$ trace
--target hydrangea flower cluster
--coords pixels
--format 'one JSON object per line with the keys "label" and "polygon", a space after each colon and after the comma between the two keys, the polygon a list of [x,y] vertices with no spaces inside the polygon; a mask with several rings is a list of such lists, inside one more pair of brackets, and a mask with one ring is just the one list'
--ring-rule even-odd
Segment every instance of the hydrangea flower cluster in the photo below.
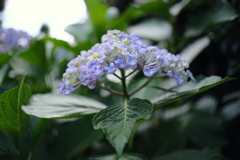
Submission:
{"label": "hydrangea flower cluster", "polygon": [[22,49],[24,50],[28,48],[29,42],[30,41],[32,37],[26,32],[20,30],[20,31],[10,28],[1,28],[0,26],[0,53],[6,53],[14,49]]}
{"label": "hydrangea flower cluster", "polygon": [[141,42],[141,40],[134,34],[127,34],[118,30],[111,30],[107,32],[107,34],[102,36],[102,43],[95,44],[90,50],[86,51],[81,51],[79,55],[68,63],[66,71],[63,75],[62,81],[59,88],[58,92],[66,95],[72,92],[76,89],[81,85],[86,85],[91,89],[95,89],[98,79],[102,77],[106,74],[114,74],[118,68],[123,70],[128,69],[136,70],[139,69],[143,71],[144,75],[151,78],[154,74],[159,73],[170,77],[175,80],[178,85],[184,85],[189,77],[193,80],[195,80],[192,74],[189,70],[185,70],[189,67],[189,64],[182,58],[178,55],[174,55],[170,53],[165,49],[160,49],[155,46],[147,46]]}

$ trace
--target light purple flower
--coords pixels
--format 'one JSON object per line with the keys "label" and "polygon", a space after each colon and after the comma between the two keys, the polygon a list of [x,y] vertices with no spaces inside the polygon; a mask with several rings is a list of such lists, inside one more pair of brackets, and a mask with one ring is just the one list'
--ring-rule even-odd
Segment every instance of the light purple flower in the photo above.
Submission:
{"label": "light purple flower", "polygon": [[81,51],[79,55],[68,63],[68,67],[63,75],[62,82],[57,93],[68,94],[72,92],[82,85],[88,86],[91,90],[95,88],[98,80],[102,77],[107,74],[114,74],[118,70],[132,69],[133,70],[142,70],[145,76],[151,77],[158,73],[168,76],[174,80],[179,85],[184,85],[187,81],[189,76],[193,80],[195,80],[192,74],[189,70],[185,71],[190,66],[187,62],[178,55],[174,55],[170,53],[165,49],[160,49],[155,46],[148,46],[142,43],[140,39],[134,34],[127,34],[118,30],[110,30],[106,34],[102,36],[101,43],[95,44],[90,50],[86,51]]}
{"label": "light purple flower", "polygon": [[29,42],[32,38],[27,32],[21,31],[16,30],[11,28],[0,28],[0,53],[6,53],[14,49],[26,50],[28,48],[29,44]]}

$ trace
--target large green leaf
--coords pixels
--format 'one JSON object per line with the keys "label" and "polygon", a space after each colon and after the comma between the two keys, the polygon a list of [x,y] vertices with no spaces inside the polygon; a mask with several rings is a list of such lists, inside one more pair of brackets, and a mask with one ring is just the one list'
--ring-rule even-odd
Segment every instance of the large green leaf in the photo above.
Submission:
{"label": "large green leaf", "polygon": [[119,156],[120,155],[121,155],[123,151],[125,145],[128,141],[130,137],[135,124],[137,120],[142,119],[146,119],[150,118],[152,109],[152,105],[151,104],[148,100],[144,100],[138,99],[136,97],[136,99],[132,99],[127,102],[128,103],[116,105],[111,107],[109,107],[101,111],[94,116],[93,121],[94,128],[97,129],[101,128],[104,132],[105,133],[107,138],[112,145],[116,150]]}
{"label": "large green leaf", "polygon": [[174,92],[166,92],[168,93],[161,92],[156,95],[151,101],[154,107],[154,108],[162,106],[166,104],[168,104],[181,99],[184,98],[194,95],[209,89],[226,82],[234,79],[232,78],[227,77],[223,79],[217,76],[211,76],[209,77],[197,80],[196,82],[191,81],[186,84],[187,85],[182,86],[178,86],[172,89],[171,91],[176,91]]}
{"label": "large green leaf", "polygon": [[58,39],[50,37],[44,37],[46,38],[42,39],[42,41],[47,42],[52,42],[54,44],[54,48],[63,48],[71,51],[77,54],[79,54],[79,50],[78,50],[74,47],[69,44],[69,43],[63,40]]}
{"label": "large green leaf", "polygon": [[134,3],[128,7],[124,13],[117,19],[112,22],[111,27],[112,29],[116,29],[125,30],[130,23],[130,21],[134,20],[138,18],[143,17],[147,15],[161,16],[161,17],[165,18],[165,19],[170,17],[169,9],[171,5],[168,3],[161,1],[151,1],[149,2],[135,5]]}
{"label": "large green leaf", "polygon": [[190,0],[183,0],[173,5],[170,9],[171,10],[169,10],[172,16],[176,16],[179,15],[179,14],[183,9],[184,8],[192,1]]}
{"label": "large green leaf", "polygon": [[[6,75],[9,68],[9,65],[5,65],[1,68],[0,69],[0,86],[2,86],[2,83]],[[0,93],[1,95],[1,91]]]}
{"label": "large green leaf", "polygon": [[44,71],[43,69],[36,66],[29,62],[24,59],[18,57],[14,57],[10,62],[10,64],[15,73],[20,74],[18,75],[23,75],[27,74],[29,76],[39,77],[43,77],[44,75]]}
{"label": "large green leaf", "polygon": [[143,3],[139,5],[136,5],[137,12],[139,10],[143,12],[145,16],[147,14],[150,15],[155,15],[160,16],[165,18],[169,18],[170,16],[169,10],[171,6],[171,4],[163,1],[151,1],[147,3]]}
{"label": "large green leaf", "polygon": [[181,52],[182,53],[179,53],[183,59],[184,58],[189,64],[206,48],[210,43],[210,38],[206,36],[202,37],[193,42],[184,48]]}
{"label": "large green leaf", "polygon": [[119,157],[116,155],[110,155],[100,156],[96,156],[85,158],[80,158],[80,160],[146,160],[148,159],[143,156],[138,154],[124,154],[120,157]]}
{"label": "large green leaf", "polygon": [[188,160],[227,160],[221,153],[218,149],[212,146],[207,146],[209,147],[205,147],[202,151],[196,150],[190,150],[188,149],[176,151],[163,156],[157,157],[156,157],[150,160],[183,160]]}
{"label": "large green leaf", "polygon": [[22,109],[28,114],[43,118],[64,118],[77,117],[85,115],[97,113],[98,112],[106,107],[105,105],[93,99],[82,96],[73,95],[69,95],[47,94],[37,94],[39,95],[34,95],[30,100],[30,104],[28,105],[22,106]]}
{"label": "large green leaf", "polygon": [[[172,32],[172,27],[168,21],[161,19],[152,18],[143,21],[135,25],[131,26],[128,28],[128,32],[133,33],[134,33],[139,36],[143,38],[144,38],[152,40],[158,41],[166,39],[170,37]],[[151,30],[151,32],[146,32],[147,30]]]}
{"label": "large green leaf", "polygon": [[93,30],[98,38],[99,41],[100,39],[100,38],[104,33],[105,35],[106,30],[105,15],[106,17],[107,6],[102,2],[98,0],[84,0],[87,8],[89,17],[91,22],[92,22],[93,28]]}
{"label": "large green leaf", "polygon": [[0,128],[3,133],[13,142],[18,150],[21,146],[21,140],[24,135],[26,124],[27,126],[27,116],[21,109],[21,105],[26,102],[29,98],[31,94],[31,90],[29,86],[20,82],[22,83],[18,86],[3,93],[0,97]]}
{"label": "large green leaf", "polygon": [[0,69],[4,64],[8,63],[11,58],[11,56],[9,55],[4,53],[0,53]]}
{"label": "large green leaf", "polygon": [[32,131],[31,135],[32,139],[31,140],[30,151],[33,152],[36,148],[38,144],[41,139],[42,137],[43,139],[43,135],[46,129],[49,125],[50,120],[48,119],[44,119],[33,116],[29,117],[31,118],[31,133]]}
{"label": "large green leaf", "polygon": [[196,36],[200,34],[207,29],[225,22],[231,21],[235,19],[235,18],[239,16],[235,13],[233,8],[226,2],[227,3],[219,3],[203,11],[192,18],[186,29],[185,36],[188,37]]}
{"label": "large green leaf", "polygon": [[236,99],[239,99],[234,101],[230,103],[228,103],[226,104],[221,111],[221,114],[225,121],[230,121],[239,116],[240,114],[240,102],[239,97]]}
{"label": "large green leaf", "polygon": [[9,140],[0,130],[0,143],[1,141],[0,148],[0,155],[9,154],[14,154],[18,153],[17,149],[16,148],[10,140],[9,142]]}
{"label": "large green leaf", "polygon": [[20,54],[22,55],[18,56],[20,57],[26,61],[30,64],[37,67],[38,69],[43,71],[47,71],[48,64],[46,55],[45,42],[41,40],[32,39],[28,50]]}
{"label": "large green leaf", "polygon": [[67,159],[64,157],[73,158],[89,147],[95,142],[101,140],[104,136],[103,132],[100,130],[95,130],[92,126],[92,116],[85,116],[85,117],[78,119],[78,120],[60,125],[58,130],[58,135],[53,143],[55,147],[50,151],[51,153],[51,159],[63,160]]}
{"label": "large green leaf", "polygon": [[75,40],[80,43],[82,42],[91,41],[95,42],[97,41],[97,37],[93,35],[93,26],[90,22],[89,19],[88,21],[81,23],[74,24],[68,25],[65,29],[65,31],[74,36]]}

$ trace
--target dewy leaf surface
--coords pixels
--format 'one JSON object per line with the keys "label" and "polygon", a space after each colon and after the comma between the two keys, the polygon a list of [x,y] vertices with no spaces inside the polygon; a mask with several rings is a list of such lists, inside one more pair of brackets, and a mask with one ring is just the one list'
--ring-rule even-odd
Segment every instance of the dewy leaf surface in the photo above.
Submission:
{"label": "dewy leaf surface", "polygon": [[26,125],[25,117],[24,113],[21,109],[21,105],[26,102],[29,98],[31,94],[31,92],[30,87],[22,82],[20,85],[3,93],[0,97],[0,130],[18,147],[20,147],[20,141],[23,134],[24,125]]}
{"label": "dewy leaf surface", "polygon": [[227,78],[222,79],[221,77],[216,76],[212,76],[202,79],[198,80],[195,82],[191,81],[187,83],[187,84],[183,86],[179,86],[171,90],[177,92],[169,92],[165,93],[161,92],[156,95],[151,101],[154,107],[154,108],[162,106],[169,103],[173,102],[182,98],[185,98],[199,93],[204,91],[221,84],[231,80],[233,80],[233,78],[225,77]]}
{"label": "dewy leaf surface", "polygon": [[93,99],[82,96],[73,95],[69,95],[47,94],[38,94],[33,96],[30,100],[30,104],[28,105],[23,106],[22,109],[28,114],[43,118],[64,118],[77,117],[85,115],[94,114],[107,107],[103,104]]}
{"label": "dewy leaf surface", "polygon": [[125,145],[128,141],[131,135],[132,131],[133,128],[137,120],[142,119],[146,119],[150,118],[152,110],[152,106],[150,102],[148,100],[136,99],[130,99],[126,105],[122,104],[117,105],[110,107],[107,108],[101,111],[94,116],[93,121],[94,128],[97,129],[101,128],[104,132],[105,133],[107,138],[112,145],[116,150],[119,156],[120,155],[121,155],[123,151]]}

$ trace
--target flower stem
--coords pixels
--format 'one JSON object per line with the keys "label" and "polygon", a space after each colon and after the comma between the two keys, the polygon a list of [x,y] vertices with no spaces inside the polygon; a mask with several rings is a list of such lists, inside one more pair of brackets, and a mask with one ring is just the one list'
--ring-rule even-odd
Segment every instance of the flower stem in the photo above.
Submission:
{"label": "flower stem", "polygon": [[120,68],[121,74],[121,78],[122,76],[121,80],[123,89],[123,97],[124,101],[129,99],[129,96],[127,90],[126,82],[125,71],[121,69]]}
{"label": "flower stem", "polygon": [[128,77],[137,71],[138,70],[134,70],[127,75],[124,77],[127,78]]}
{"label": "flower stem", "polygon": [[148,80],[137,89],[130,93],[129,96],[130,96],[134,94],[146,86],[152,79],[152,78],[151,76]]}
{"label": "flower stem", "polygon": [[99,84],[98,85],[99,87],[109,92],[117,95],[124,96],[124,94],[115,90],[102,86]]}
{"label": "flower stem", "polygon": [[120,79],[121,80],[123,79],[116,74],[114,72],[113,75]]}

